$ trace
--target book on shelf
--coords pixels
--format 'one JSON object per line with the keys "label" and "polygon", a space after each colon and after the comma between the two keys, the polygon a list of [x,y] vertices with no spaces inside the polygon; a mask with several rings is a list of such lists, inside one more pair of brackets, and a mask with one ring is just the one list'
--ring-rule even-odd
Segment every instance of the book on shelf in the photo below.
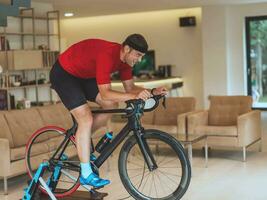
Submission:
{"label": "book on shelf", "polygon": [[57,51],[43,51],[43,66],[46,67],[51,67],[56,61],[59,55],[59,52]]}
{"label": "book on shelf", "polygon": [[10,50],[10,45],[8,39],[5,38],[5,36],[0,36],[0,50],[5,51],[6,50]]}
{"label": "book on shelf", "polygon": [[0,36],[0,47],[3,52],[5,49],[5,37],[4,36]]}
{"label": "book on shelf", "polygon": [[8,108],[8,95],[7,97],[8,93],[7,90],[0,89],[0,110],[7,110]]}

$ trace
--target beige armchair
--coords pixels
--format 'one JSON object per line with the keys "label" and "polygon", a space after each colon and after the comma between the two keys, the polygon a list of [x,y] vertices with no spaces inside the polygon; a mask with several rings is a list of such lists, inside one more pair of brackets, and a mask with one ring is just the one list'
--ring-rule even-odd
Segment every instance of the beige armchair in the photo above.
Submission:
{"label": "beige armchair", "polygon": [[251,145],[261,140],[261,120],[260,111],[251,109],[252,105],[252,98],[249,96],[210,96],[210,105],[209,110],[204,111],[192,114],[188,116],[188,134],[204,134],[208,136],[208,146],[224,146],[239,147],[243,149],[243,161],[246,161],[246,148]]}

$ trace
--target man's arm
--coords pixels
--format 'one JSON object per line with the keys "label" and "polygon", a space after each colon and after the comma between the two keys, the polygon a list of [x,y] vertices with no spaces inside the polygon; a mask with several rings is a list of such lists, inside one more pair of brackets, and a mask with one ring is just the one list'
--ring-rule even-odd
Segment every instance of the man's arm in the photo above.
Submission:
{"label": "man's arm", "polygon": [[[129,93],[138,94],[143,91],[147,93],[151,93],[152,95],[161,95],[159,94],[165,95],[167,94],[167,90],[166,87],[162,86],[157,88],[149,89],[138,86],[135,85],[133,79],[131,79],[129,80],[123,81],[123,85],[125,89],[125,91]],[[150,92],[152,92],[153,89],[153,94]]]}
{"label": "man's arm", "polygon": [[138,94],[144,90],[146,90],[150,92],[152,91],[149,89],[148,89],[138,86],[135,85],[133,79],[129,79],[131,80],[127,80],[122,82],[125,90],[127,93]]}
{"label": "man's arm", "polygon": [[102,85],[98,85],[99,91],[100,94],[103,100],[109,100],[117,102],[122,102],[126,101],[130,99],[134,99],[136,98],[136,94],[130,93],[126,91],[126,93],[124,92],[115,91],[111,89],[111,84],[100,84]]}
{"label": "man's arm", "polygon": [[134,90],[138,93],[133,93],[130,91],[123,92],[115,91],[111,89],[111,84],[100,84],[102,85],[98,85],[99,91],[101,96],[103,100],[109,100],[117,102],[123,102],[132,99],[141,99],[145,100],[149,98],[151,95],[149,91],[145,89],[140,87],[141,90],[137,89],[140,91]]}
{"label": "man's arm", "polygon": [[[145,88],[134,85],[134,83],[132,79],[130,80],[123,81],[123,85],[125,89],[126,93],[124,92],[115,91],[111,89],[111,84],[104,84],[98,85],[99,91],[101,96],[103,100],[109,100],[117,102],[122,102],[132,99],[140,98],[144,100],[148,99],[151,95],[150,92],[152,91],[149,89],[145,89]],[[161,94],[166,94],[167,92],[167,90],[163,87],[158,87],[160,88],[156,88],[153,92],[154,95]]]}

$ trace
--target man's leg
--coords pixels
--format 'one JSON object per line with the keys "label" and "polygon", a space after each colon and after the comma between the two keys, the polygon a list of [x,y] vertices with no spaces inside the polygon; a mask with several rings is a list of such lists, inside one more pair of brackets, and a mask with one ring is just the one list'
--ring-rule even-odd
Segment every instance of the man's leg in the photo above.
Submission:
{"label": "man's leg", "polygon": [[[61,64],[57,61],[50,72],[50,79],[52,86],[56,91],[63,103],[70,111],[76,120],[78,124],[78,128],[75,137],[78,156],[80,160],[81,164],[81,170],[80,183],[83,185],[90,185],[96,187],[101,187],[110,183],[110,181],[99,178],[96,174],[93,173],[89,159],[90,151],[90,142],[91,132],[93,121],[93,117],[90,109],[87,103],[87,95],[84,90],[83,84],[88,83],[82,79],[79,79],[66,72],[60,65]],[[96,82],[88,81],[89,90],[90,92],[95,90],[97,94]]]}
{"label": "man's leg", "polygon": [[95,187],[101,187],[110,183],[110,181],[106,180],[100,178],[92,172],[92,169],[89,161],[90,149],[91,127],[92,129],[93,119],[92,114],[88,104],[84,104],[70,111],[72,113],[78,124],[78,128],[75,137],[78,155],[81,163],[81,175],[80,180],[81,184],[87,184],[91,185]]}
{"label": "man's leg", "polygon": [[92,114],[88,105],[86,104],[84,104],[70,111],[72,113],[76,120],[78,124],[78,127],[75,138],[77,146],[77,150],[79,158],[81,162],[85,163],[89,162],[90,148],[90,144],[91,130],[93,122],[93,119]]}
{"label": "man's leg", "polygon": [[[94,115],[92,128],[92,132],[96,131],[99,128],[106,125],[108,121],[112,114],[97,114],[95,115]],[[99,92],[96,98],[96,103],[102,107],[104,109],[113,109],[118,108],[118,103],[111,101],[103,100],[101,97],[100,93]]]}

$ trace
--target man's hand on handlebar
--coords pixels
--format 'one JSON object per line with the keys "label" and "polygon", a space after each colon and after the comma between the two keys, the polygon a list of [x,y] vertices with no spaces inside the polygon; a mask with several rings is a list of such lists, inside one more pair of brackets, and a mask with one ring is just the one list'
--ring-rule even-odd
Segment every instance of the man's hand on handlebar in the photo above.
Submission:
{"label": "man's hand on handlebar", "polygon": [[167,95],[167,91],[168,92],[166,88],[164,87],[157,87],[159,88],[154,88],[151,90],[151,94],[154,95]]}
{"label": "man's hand on handlebar", "polygon": [[135,98],[136,99],[141,99],[145,101],[146,100],[152,97],[152,95],[148,90],[144,89],[144,90],[137,94]]}
{"label": "man's hand on handlebar", "polygon": [[150,93],[149,91],[145,89],[139,93],[135,96],[135,99],[141,99],[145,101],[150,98],[154,96],[156,96],[160,95],[165,96],[167,93],[168,92],[166,88],[164,87],[160,87],[156,88],[153,88]]}
{"label": "man's hand on handlebar", "polygon": [[[160,100],[161,99],[163,98],[162,104],[165,108],[165,95],[166,90],[164,90],[158,95],[152,95],[151,92],[149,96],[146,89],[146,92],[145,90],[141,92],[140,92],[135,99],[133,99],[126,101],[127,107],[128,108],[130,108],[130,111],[129,109],[125,109],[127,110],[127,117],[133,116],[139,107],[140,109],[140,105],[144,112],[149,112],[153,110],[157,107],[158,107]],[[155,104],[150,108],[144,109],[145,105],[145,100],[144,98],[152,98],[155,100]],[[141,98],[140,97],[142,92],[143,98]],[[140,96],[138,96],[139,94]]]}

